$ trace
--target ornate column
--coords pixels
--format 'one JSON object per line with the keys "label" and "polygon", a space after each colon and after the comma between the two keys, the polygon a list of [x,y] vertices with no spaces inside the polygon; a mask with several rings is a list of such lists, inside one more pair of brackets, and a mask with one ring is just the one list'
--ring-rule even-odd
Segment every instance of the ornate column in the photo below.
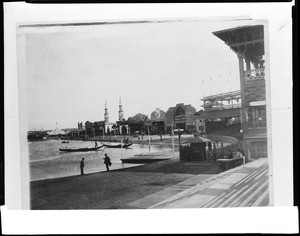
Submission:
{"label": "ornate column", "polygon": [[[239,65],[240,78],[241,96],[241,127],[243,132],[243,136],[244,136],[247,129],[247,118],[246,109],[244,87],[244,68],[243,53],[240,53],[236,55],[238,55]],[[243,142],[243,148],[245,153],[245,157],[247,161],[248,159],[248,154],[247,149],[248,151],[248,146],[246,142],[244,140]]]}

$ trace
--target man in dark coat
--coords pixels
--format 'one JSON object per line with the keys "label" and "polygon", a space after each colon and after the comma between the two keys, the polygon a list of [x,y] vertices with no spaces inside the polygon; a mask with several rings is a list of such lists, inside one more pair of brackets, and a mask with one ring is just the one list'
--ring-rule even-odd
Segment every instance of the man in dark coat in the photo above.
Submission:
{"label": "man in dark coat", "polygon": [[102,159],[104,159],[104,163],[106,166],[107,171],[109,171],[109,166],[111,166],[111,162],[110,159],[106,153],[105,154],[105,158]]}
{"label": "man in dark coat", "polygon": [[229,150],[228,157],[228,159],[233,159],[233,154],[231,150]]}
{"label": "man in dark coat", "polygon": [[83,157],[80,163],[81,175],[84,175],[84,159]]}

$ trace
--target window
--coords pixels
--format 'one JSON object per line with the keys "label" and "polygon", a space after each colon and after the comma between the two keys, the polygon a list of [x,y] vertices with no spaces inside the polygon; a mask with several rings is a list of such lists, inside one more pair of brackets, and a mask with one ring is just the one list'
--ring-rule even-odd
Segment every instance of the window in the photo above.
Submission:
{"label": "window", "polygon": [[264,106],[254,106],[256,107],[252,107],[248,108],[248,127],[251,128],[259,128],[266,127],[266,107]]}

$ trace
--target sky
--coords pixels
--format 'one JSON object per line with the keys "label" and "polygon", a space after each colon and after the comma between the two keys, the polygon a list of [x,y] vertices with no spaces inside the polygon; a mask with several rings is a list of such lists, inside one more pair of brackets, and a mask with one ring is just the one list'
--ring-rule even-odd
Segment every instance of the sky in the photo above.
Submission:
{"label": "sky", "polygon": [[29,130],[54,129],[56,125],[60,128],[75,128],[79,122],[104,120],[104,109],[106,100],[110,122],[118,121],[119,96],[121,96],[125,119],[138,113],[149,115],[157,108],[165,111],[179,103],[190,104],[198,111],[203,103],[200,99],[208,95],[238,90],[240,89],[239,79],[238,60],[236,54],[211,32],[250,24],[244,21],[198,21],[185,22],[116,24],[70,27],[55,27],[51,30],[39,29],[30,30],[25,34],[26,42],[26,72]]}

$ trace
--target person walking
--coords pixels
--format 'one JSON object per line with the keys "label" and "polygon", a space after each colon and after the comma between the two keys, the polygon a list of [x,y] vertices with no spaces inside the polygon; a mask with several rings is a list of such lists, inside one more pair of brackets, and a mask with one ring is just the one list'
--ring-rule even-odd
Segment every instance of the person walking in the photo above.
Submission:
{"label": "person walking", "polygon": [[106,166],[107,171],[109,171],[109,166],[113,165],[112,164],[110,160],[110,159],[106,153],[105,152],[105,157],[102,159],[104,159],[104,163]]}
{"label": "person walking", "polygon": [[83,157],[80,163],[81,175],[84,175],[84,159]]}
{"label": "person walking", "polygon": [[99,147],[98,146],[97,141],[95,141],[95,148]]}
{"label": "person walking", "polygon": [[233,159],[233,154],[231,150],[229,150],[228,157],[228,159]]}
{"label": "person walking", "polygon": [[210,142],[208,142],[208,150],[212,150],[212,143]]}

